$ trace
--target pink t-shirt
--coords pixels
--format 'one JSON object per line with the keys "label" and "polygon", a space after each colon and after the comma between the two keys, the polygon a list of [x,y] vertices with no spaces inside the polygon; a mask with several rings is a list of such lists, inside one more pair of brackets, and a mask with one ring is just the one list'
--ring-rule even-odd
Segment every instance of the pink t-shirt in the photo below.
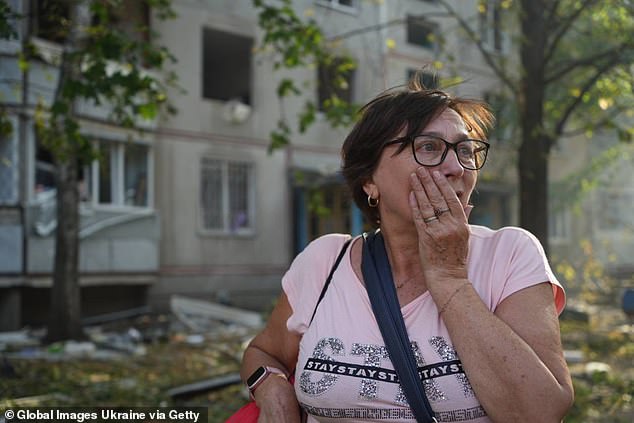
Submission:
{"label": "pink t-shirt", "polygon": [[[348,251],[338,267],[313,321],[309,324],[312,313],[328,273],[348,235],[330,234],[315,240],[297,256],[281,283],[294,312],[287,322],[288,330],[302,335],[296,371],[295,389],[299,402],[308,414],[308,422],[383,422],[388,421],[411,422],[415,420],[399,384],[373,313],[365,287],[353,271]],[[452,344],[449,334],[430,294],[426,292],[401,308],[427,396],[440,422],[491,422],[475,396]],[[552,283],[557,310],[561,312],[565,303],[564,291],[552,272],[538,240],[530,233],[519,228],[507,227],[496,231],[472,224],[468,262],[468,278],[489,309],[493,310],[508,296],[524,288],[547,281]]]}

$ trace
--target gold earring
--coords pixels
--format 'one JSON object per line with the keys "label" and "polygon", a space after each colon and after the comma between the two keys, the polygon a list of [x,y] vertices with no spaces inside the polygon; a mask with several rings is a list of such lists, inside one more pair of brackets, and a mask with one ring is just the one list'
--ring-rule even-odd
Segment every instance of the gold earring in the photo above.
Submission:
{"label": "gold earring", "polygon": [[372,208],[374,208],[378,207],[379,201],[379,199],[378,198],[374,198],[370,195],[368,195],[367,200],[368,206]]}

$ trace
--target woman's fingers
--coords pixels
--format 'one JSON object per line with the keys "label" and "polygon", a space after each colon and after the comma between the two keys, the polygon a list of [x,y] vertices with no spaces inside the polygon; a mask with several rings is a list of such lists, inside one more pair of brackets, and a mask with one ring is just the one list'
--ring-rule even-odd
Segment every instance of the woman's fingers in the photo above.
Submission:
{"label": "woman's fingers", "polygon": [[413,216],[416,220],[417,216],[422,222],[427,223],[426,220],[432,217],[435,217],[434,209],[423,186],[416,173],[410,174],[410,184],[412,189],[413,197],[410,194],[410,205],[412,206]]}
{"label": "woman's fingers", "polygon": [[467,216],[461,203],[446,177],[438,171],[429,172],[429,170],[423,167],[419,167],[410,177],[410,183],[425,223],[430,223],[444,216],[447,217],[451,215],[455,217]]}
{"label": "woman's fingers", "polygon": [[463,207],[454,190],[449,183],[446,177],[438,171],[433,171],[433,180],[436,187],[440,192],[443,198],[444,203],[445,203],[451,212],[452,215],[457,217],[465,214]]}
{"label": "woman's fingers", "polygon": [[426,193],[433,210],[433,215],[440,217],[445,211],[449,211],[448,204],[445,199],[443,193],[440,191],[436,181],[425,167],[419,167],[416,172]]}

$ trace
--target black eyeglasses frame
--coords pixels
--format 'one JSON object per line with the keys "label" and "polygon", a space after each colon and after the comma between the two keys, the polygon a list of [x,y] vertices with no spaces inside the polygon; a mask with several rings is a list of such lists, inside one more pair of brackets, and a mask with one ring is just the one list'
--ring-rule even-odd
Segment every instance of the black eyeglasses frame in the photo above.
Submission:
{"label": "black eyeglasses frame", "polygon": [[[443,138],[433,134],[422,133],[414,135],[400,137],[387,142],[382,146],[385,148],[391,145],[402,144],[406,142],[410,143],[412,151],[412,154],[415,160],[419,165],[427,167],[434,167],[440,165],[446,158],[449,148],[453,149],[460,164],[464,169],[471,170],[480,170],[486,162],[490,145],[489,143],[478,139],[463,139],[454,143],[449,142]],[[419,161],[416,154],[414,140],[420,136],[425,136],[438,139],[445,143],[445,149],[442,154],[438,163],[431,165],[424,164]],[[482,163],[479,167],[469,167],[462,163],[456,147],[463,142],[476,142],[484,144],[485,154]]]}

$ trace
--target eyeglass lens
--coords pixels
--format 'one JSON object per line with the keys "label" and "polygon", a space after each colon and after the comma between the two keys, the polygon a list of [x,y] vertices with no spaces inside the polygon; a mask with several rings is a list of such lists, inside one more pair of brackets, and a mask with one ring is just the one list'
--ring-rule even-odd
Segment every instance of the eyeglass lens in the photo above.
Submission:
{"label": "eyeglass lens", "polygon": [[465,140],[452,144],[447,142],[443,139],[431,136],[424,135],[415,137],[413,146],[416,159],[421,165],[428,166],[434,166],[440,164],[446,157],[447,151],[450,147],[455,151],[459,161],[465,168],[476,170],[482,167],[486,159],[487,151],[487,146],[484,142],[476,140]]}

